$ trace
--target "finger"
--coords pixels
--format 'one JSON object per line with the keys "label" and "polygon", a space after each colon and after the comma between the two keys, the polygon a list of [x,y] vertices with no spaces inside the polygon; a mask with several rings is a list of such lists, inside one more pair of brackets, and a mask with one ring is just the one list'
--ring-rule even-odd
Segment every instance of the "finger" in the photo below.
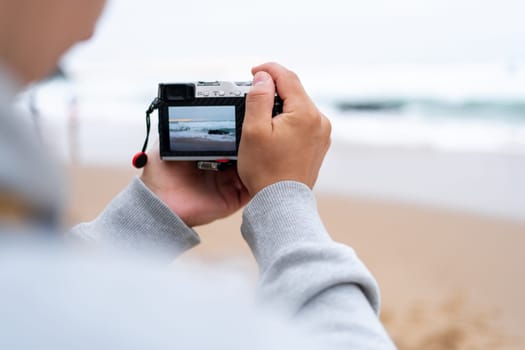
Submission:
{"label": "finger", "polygon": [[243,136],[245,132],[249,133],[253,131],[256,132],[265,132],[271,130],[272,110],[273,110],[275,94],[275,86],[271,76],[267,73],[262,71],[255,74],[252,86],[246,98],[246,106],[245,117],[243,127]]}
{"label": "finger", "polygon": [[216,178],[216,182],[219,187],[223,186],[239,188],[238,182],[238,178],[236,170],[234,166],[230,166],[224,170],[217,172],[211,172],[214,176]]}
{"label": "finger", "polygon": [[288,100],[296,98],[301,98],[308,97],[298,77],[295,73],[276,63],[271,62],[253,68],[251,72],[255,74],[262,71],[269,73],[274,80],[279,96],[284,100]]}

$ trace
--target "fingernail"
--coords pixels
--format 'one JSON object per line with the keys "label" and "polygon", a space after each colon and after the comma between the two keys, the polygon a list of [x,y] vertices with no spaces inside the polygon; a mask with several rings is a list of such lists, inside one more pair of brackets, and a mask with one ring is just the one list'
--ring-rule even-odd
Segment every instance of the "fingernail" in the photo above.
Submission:
{"label": "fingernail", "polygon": [[267,73],[262,71],[256,73],[253,80],[253,86],[261,85],[266,84],[270,79],[270,75]]}

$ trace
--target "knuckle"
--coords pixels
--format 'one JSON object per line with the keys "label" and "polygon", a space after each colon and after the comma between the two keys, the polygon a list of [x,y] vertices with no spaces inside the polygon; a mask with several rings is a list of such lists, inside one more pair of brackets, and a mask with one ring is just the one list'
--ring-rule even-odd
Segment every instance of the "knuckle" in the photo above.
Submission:
{"label": "knuckle", "polygon": [[332,133],[332,124],[330,120],[325,116],[323,114],[322,118],[324,122],[325,132],[326,137],[330,138]]}
{"label": "knuckle", "polygon": [[287,73],[287,78],[291,80],[296,80],[294,81],[300,82],[300,78],[299,77],[294,71],[288,70]]}
{"label": "knuckle", "polygon": [[244,123],[242,127],[242,131],[241,138],[242,141],[250,143],[253,142],[258,142],[263,139],[264,135],[263,130],[257,125],[255,125],[251,123]]}
{"label": "knuckle", "polygon": [[331,133],[332,135],[332,125],[329,119],[324,115],[322,116],[323,120],[323,136],[325,147],[325,152],[327,152],[331,146],[332,142]]}
{"label": "knuckle", "polygon": [[268,104],[273,103],[273,99],[274,99],[272,91],[271,91],[267,89],[255,87],[246,95],[246,100],[245,102],[248,109],[252,104],[262,104],[260,103]]}
{"label": "knuckle", "polygon": [[257,87],[253,87],[249,92],[246,97],[246,102],[247,104],[260,101],[260,100],[269,96],[270,96],[269,92],[263,89],[258,89]]}
{"label": "knuckle", "polygon": [[245,140],[252,139],[257,133],[257,129],[253,124],[245,122],[242,127],[242,139]]}
{"label": "knuckle", "polygon": [[310,107],[305,111],[304,116],[305,114],[304,121],[306,126],[319,130],[322,126],[323,121],[322,116],[317,110],[315,107]]}

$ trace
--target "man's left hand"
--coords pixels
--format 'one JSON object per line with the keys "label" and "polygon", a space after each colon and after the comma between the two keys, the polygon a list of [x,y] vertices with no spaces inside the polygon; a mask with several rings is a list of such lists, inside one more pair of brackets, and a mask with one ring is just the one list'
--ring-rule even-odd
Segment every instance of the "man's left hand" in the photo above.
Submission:
{"label": "man's left hand", "polygon": [[190,227],[207,224],[215,220],[229,216],[245,205],[249,200],[249,194],[238,177],[235,167],[231,166],[227,170],[215,172],[199,170],[194,162],[168,161],[161,161],[157,150],[149,154],[148,163],[144,169],[141,179],[148,188],[153,192],[175,213]]}

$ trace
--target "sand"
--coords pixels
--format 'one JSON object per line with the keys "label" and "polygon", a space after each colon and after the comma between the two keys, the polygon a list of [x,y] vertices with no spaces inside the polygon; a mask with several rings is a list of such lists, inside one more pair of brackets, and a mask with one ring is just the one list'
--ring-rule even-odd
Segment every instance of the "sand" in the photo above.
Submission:
{"label": "sand", "polygon": [[175,145],[175,150],[180,152],[184,152],[188,151],[192,152],[201,151],[208,151],[213,150],[223,152],[232,152],[236,150],[235,138],[231,141],[215,140],[207,138],[199,137],[187,137],[171,136],[170,142],[171,145]]}
{"label": "sand", "polygon": [[[525,221],[494,218],[442,209],[348,196],[339,196],[317,193],[319,210],[327,228],[336,240],[351,245],[376,277],[381,287],[383,304],[382,317],[386,327],[400,349],[519,349],[525,347],[525,340],[522,335],[525,324],[525,265],[522,251],[525,246]],[[93,219],[115,194],[122,189],[137,172],[127,168],[76,167],[71,169],[71,202],[69,218],[72,223]],[[207,262],[215,262],[234,258],[241,262],[256,276],[256,267],[247,247],[239,233],[240,213],[231,217],[197,229],[202,239],[202,244],[186,254],[182,259],[198,259]]]}

